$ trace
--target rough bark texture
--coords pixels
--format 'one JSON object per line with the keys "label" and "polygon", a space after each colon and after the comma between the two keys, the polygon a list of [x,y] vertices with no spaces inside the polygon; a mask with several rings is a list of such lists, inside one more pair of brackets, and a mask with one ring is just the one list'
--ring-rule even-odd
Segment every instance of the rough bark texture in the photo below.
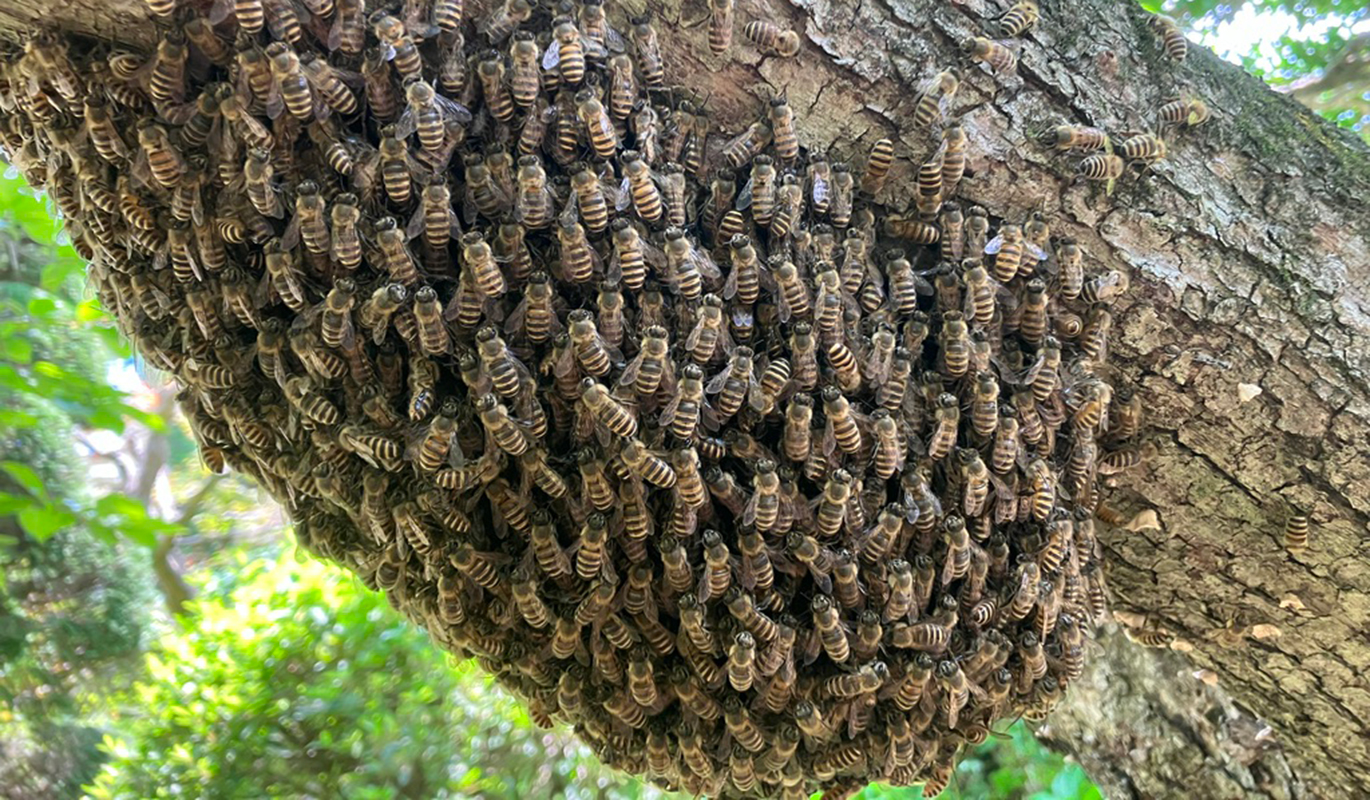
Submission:
{"label": "rough bark texture", "polygon": [[[1370,154],[1362,143],[1208,53],[1195,51],[1181,65],[1167,60],[1142,10],[1129,0],[1059,0],[1045,5],[1043,22],[1024,41],[1017,74],[997,77],[982,68],[964,71],[955,109],[970,136],[972,176],[962,186],[963,199],[984,205],[994,216],[1017,220],[1040,207],[1055,220],[1054,233],[1077,237],[1097,266],[1130,268],[1134,289],[1118,310],[1113,344],[1120,369],[1144,391],[1159,454],[1126,481],[1125,525],[1105,534],[1115,607],[1137,612],[1192,647],[1190,666],[1107,638],[1091,691],[1082,685],[1050,726],[1051,737],[1076,753],[1117,797],[1335,797],[1353,794],[1370,779],[1370,563],[1366,558],[1370,495],[1370,229]],[[873,140],[889,135],[900,147],[888,205],[905,205],[914,167],[935,148],[935,136],[907,122],[917,85],[953,61],[962,39],[985,32],[1004,7],[979,0],[738,0],[738,21],[767,18],[803,31],[808,41],[798,59],[763,58],[741,43],[725,61],[708,55],[702,2],[657,11],[674,74],[705,95],[717,128],[734,132],[759,114],[761,98],[784,92],[797,112],[804,142],[833,142],[832,156],[860,162]],[[1216,113],[1210,124],[1171,139],[1171,155],[1141,179],[1126,178],[1112,196],[1073,179],[1074,163],[1033,143],[1034,133],[1060,122],[1096,124],[1114,131],[1152,128],[1154,109],[1184,86],[1206,100]],[[152,27],[141,4],[0,0],[0,27],[23,28],[36,21],[136,43],[149,41]],[[1310,514],[1315,527],[1307,554],[1292,558],[1281,546],[1284,519],[1296,510]],[[1240,706],[1188,677],[1196,668],[1211,669]],[[1268,741],[1252,739],[1266,721],[1275,729]]]}

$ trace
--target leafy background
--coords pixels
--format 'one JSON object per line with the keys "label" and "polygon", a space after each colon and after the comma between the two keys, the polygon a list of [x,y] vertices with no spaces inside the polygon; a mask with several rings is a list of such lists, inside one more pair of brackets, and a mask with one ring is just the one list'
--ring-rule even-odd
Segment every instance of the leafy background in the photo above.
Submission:
{"label": "leafy background", "polygon": [[[564,730],[543,731],[470,662],[456,663],[351,576],[296,556],[283,516],[257,489],[236,478],[211,476],[203,469],[163,378],[146,368],[87,290],[82,263],[63,240],[48,203],[10,173],[0,180],[0,792],[22,798],[392,798],[482,797],[655,798],[663,793],[601,766]],[[1176,16],[1191,36],[1336,122],[1370,137],[1370,7],[1358,0],[1141,0],[1144,7]],[[962,762],[947,796],[962,798],[1099,798],[1083,771],[1042,748],[1024,725],[1009,726]],[[917,798],[920,791],[874,786],[865,789],[864,798]]]}

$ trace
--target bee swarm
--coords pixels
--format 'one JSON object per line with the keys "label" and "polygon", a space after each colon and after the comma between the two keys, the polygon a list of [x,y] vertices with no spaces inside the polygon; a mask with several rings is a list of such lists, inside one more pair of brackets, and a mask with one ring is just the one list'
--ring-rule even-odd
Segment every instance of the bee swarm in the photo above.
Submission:
{"label": "bee swarm", "polygon": [[[476,21],[463,19],[461,0],[367,9],[361,0],[221,0],[206,14],[148,0],[164,27],[156,54],[99,50],[40,35],[9,56],[0,81],[0,132],[11,161],[54,198],[101,297],[148,361],[179,379],[181,403],[209,468],[250,474],[287,507],[303,546],[356,572],[455,654],[471,655],[526,701],[535,720],[569,722],[604,761],[669,787],[718,796],[843,794],[874,780],[941,791],[961,753],[1004,717],[1042,718],[1083,670],[1084,636],[1103,613],[1102,567],[1093,529],[1101,477],[1135,466],[1140,397],[1105,380],[1110,305],[1128,286],[1122,272],[1092,273],[1077,243],[1051,234],[1044,216],[992,218],[952,200],[966,164],[966,136],[950,117],[958,79],[950,69],[930,79],[913,115],[936,149],[918,171],[916,209],[889,215],[877,202],[896,150],[884,139],[854,165],[827,162],[797,139],[792,108],[780,97],[722,137],[699,100],[670,88],[651,19],[617,20],[594,0],[548,8],[510,0]],[[1062,126],[1043,144],[1086,153],[1081,175],[1112,182],[1124,162],[1162,158],[1165,144],[1150,134],[1127,140],[1116,157],[1101,131]],[[753,46],[775,58],[795,55],[799,36],[767,22],[734,20],[731,1],[712,0],[708,42],[714,53]],[[1038,20],[1030,2],[1006,16],[1001,33],[1016,35]],[[1193,125],[1198,106],[1181,105],[1168,116]],[[994,51],[977,39],[966,58]]]}

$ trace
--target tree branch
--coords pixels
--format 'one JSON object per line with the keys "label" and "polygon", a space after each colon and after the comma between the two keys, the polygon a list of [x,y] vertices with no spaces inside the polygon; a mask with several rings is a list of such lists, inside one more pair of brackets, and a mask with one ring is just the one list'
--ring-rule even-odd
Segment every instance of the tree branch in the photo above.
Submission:
{"label": "tree branch", "polygon": [[[706,26],[680,28],[677,6],[654,1],[670,74],[706,96],[721,140],[757,118],[767,97],[784,91],[798,114],[799,137],[814,150],[859,164],[876,138],[893,138],[899,155],[883,203],[900,210],[912,201],[915,167],[932,153],[937,137],[910,122],[918,85],[937,70],[957,64],[963,79],[954,106],[970,141],[970,170],[960,198],[1013,221],[1041,208],[1053,221],[1053,233],[1078,239],[1093,270],[1126,269],[1134,288],[1116,309],[1112,359],[1121,375],[1139,385],[1158,435],[1158,456],[1124,483],[1136,488],[1119,503],[1125,514],[1148,512],[1159,523],[1105,532],[1115,599],[1190,643],[1194,662],[1217,673],[1235,698],[1270,723],[1303,781],[1332,789],[1370,782],[1370,640],[1370,570],[1365,567],[1365,532],[1370,522],[1370,326],[1370,151],[1357,139],[1193,45],[1182,65],[1167,61],[1143,11],[1129,0],[1060,0],[1043,6],[1044,21],[1021,43],[1018,73],[1001,77],[965,64],[955,50],[966,37],[987,31],[1002,4],[929,0],[738,0],[739,20],[763,19],[804,32],[807,44],[797,59],[764,58],[740,42],[725,59],[709,55]],[[1207,126],[1169,137],[1169,156],[1141,179],[1126,179],[1112,196],[1075,180],[1075,160],[1037,146],[1034,133],[1065,120],[1120,129],[1152,128],[1154,111],[1183,86],[1201,96],[1216,113]],[[0,0],[0,29],[39,20],[85,32],[113,32],[121,41],[145,44],[153,39],[142,4]],[[1284,518],[1295,512],[1311,514],[1314,545],[1296,558],[1280,546]],[[1139,664],[1119,659],[1112,684],[1126,686]],[[1280,631],[1279,638],[1250,636],[1253,621]],[[1142,767],[1122,765],[1135,785],[1145,785]],[[614,14],[639,13],[645,2],[632,0]],[[478,18],[489,4],[476,2],[467,11]]]}

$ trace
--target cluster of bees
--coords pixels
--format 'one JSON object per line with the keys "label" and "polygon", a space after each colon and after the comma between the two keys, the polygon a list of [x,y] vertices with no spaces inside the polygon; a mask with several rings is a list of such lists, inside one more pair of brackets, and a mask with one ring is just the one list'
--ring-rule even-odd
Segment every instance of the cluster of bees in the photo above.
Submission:
{"label": "cluster of bees", "polygon": [[[605,761],[673,788],[714,795],[842,796],[874,780],[941,791],[964,747],[983,741],[1002,717],[1042,718],[1083,670],[1086,634],[1105,609],[1095,522],[1101,481],[1138,463],[1141,397],[1107,380],[1111,305],[1128,287],[1124,272],[1097,269],[1076,241],[1054,235],[1044,214],[999,217],[954,199],[967,164],[967,138],[953,117],[957,75],[949,69],[927,81],[912,120],[936,150],[918,170],[916,207],[898,215],[877,204],[896,153],[891,140],[834,162],[802,146],[792,105],[777,96],[731,136],[716,130],[705,101],[670,84],[651,17],[613,21],[599,0],[546,5],[510,0],[471,20],[458,0],[368,8],[362,0],[231,0],[200,13],[149,0],[163,33],[154,54],[84,47],[39,34],[0,67],[0,135],[11,161],[54,199],[99,293],[148,362],[171,373],[207,466],[252,475],[289,509],[302,545],[357,572],[455,653],[472,655],[525,700],[539,722],[568,721]],[[735,16],[731,0],[710,0],[710,50],[754,47],[772,58],[797,54],[799,34]],[[1036,7],[1024,1],[997,23],[1006,37],[1036,23]],[[966,52],[1004,69],[1003,43],[976,38]],[[1070,127],[1051,133],[1056,147],[1088,148],[1093,135]],[[1155,153],[1129,139],[1121,158],[1147,161]]]}

